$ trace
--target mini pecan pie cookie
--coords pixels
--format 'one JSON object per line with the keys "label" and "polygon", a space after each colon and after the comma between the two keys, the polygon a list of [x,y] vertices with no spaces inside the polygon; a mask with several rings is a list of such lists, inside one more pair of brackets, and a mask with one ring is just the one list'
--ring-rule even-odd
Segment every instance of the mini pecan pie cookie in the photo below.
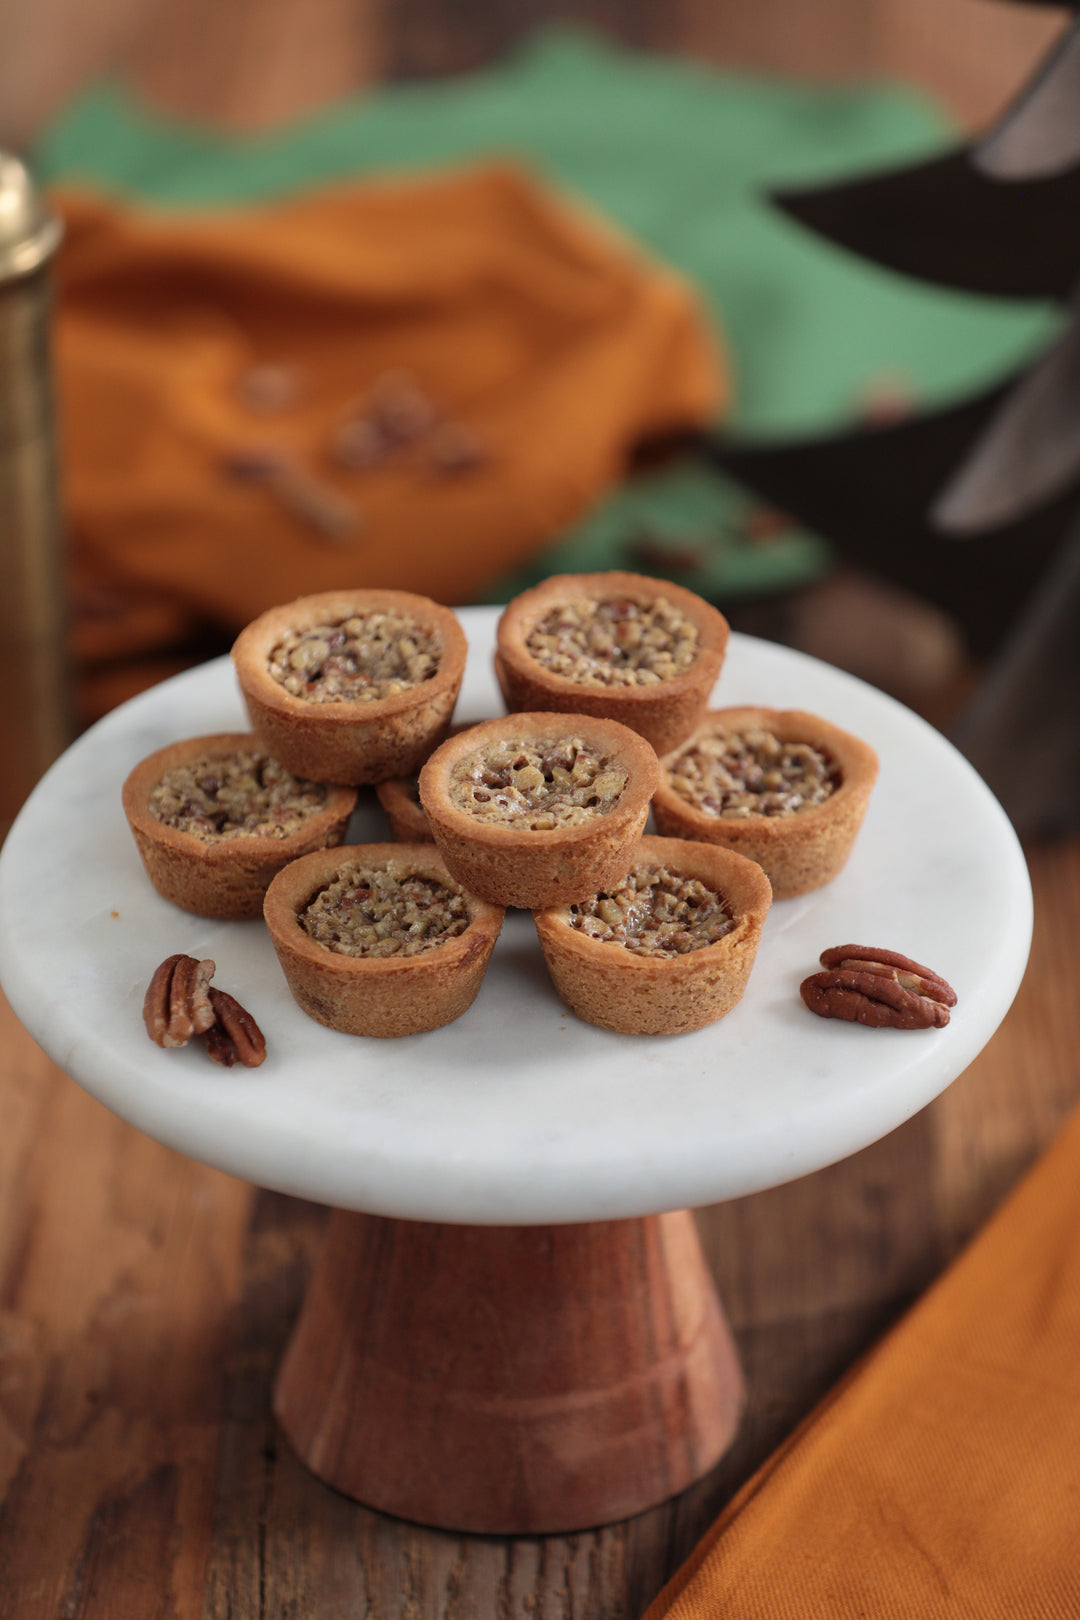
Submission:
{"label": "mini pecan pie cookie", "polygon": [[318,852],[295,862],[279,874],[267,891],[264,914],[276,953],[296,1003],[315,1021],[349,1034],[390,1037],[422,1032],[445,1025],[464,1013],[476,997],[503,920],[504,911],[465,891],[454,879],[432,845],[372,844]]}
{"label": "mini pecan pie cookie", "polygon": [[863,819],[878,770],[877,754],[866,743],[808,712],[742,707],[710,712],[691,740],[662,759],[662,778],[652,807],[657,828],[663,834],[724,845],[758,862],[768,874],[777,900],[803,894],[832,881],[847,861]]}
{"label": "mini pecan pie cookie", "polygon": [[419,797],[419,772],[409,776],[391,779],[376,786],[376,793],[390,827],[391,838],[400,843],[434,843],[429,823]]}
{"label": "mini pecan pie cookie", "polygon": [[630,869],[623,881],[578,903],[537,912],[534,920],[551,977],[561,999],[578,1017],[604,1028],[628,1034],[678,1034],[695,1030],[721,1018],[735,1006],[745,990],[771,899],[770,885],[760,866],[719,846],[648,836],[641,838]]}
{"label": "mini pecan pie cookie", "polygon": [[442,743],[420,772],[420,797],[435,840],[450,870],[466,887],[497,904],[537,909],[578,899],[625,875],[660,772],[654,751],[640,736],[614,721],[572,714],[520,713],[479,724]]}
{"label": "mini pecan pie cookie", "polygon": [[722,615],[697,595],[674,584],[629,572],[554,576],[512,600],[498,624],[495,669],[504,698],[510,710],[558,710],[616,719],[642,735],[662,754],[690,735],[704,712],[724,659],[730,629]]}
{"label": "mini pecan pie cookie", "polygon": [[463,676],[467,648],[464,634],[453,612],[427,598],[390,590],[324,592],[269,610],[243,629],[233,648],[233,659],[252,725],[270,752],[296,773],[314,780],[364,784],[410,773],[446,733]]}
{"label": "mini pecan pie cookie", "polygon": [[163,897],[184,909],[206,917],[236,920],[261,916],[263,896],[274,875],[289,862],[310,851],[341,843],[356,800],[355,789],[297,778],[268,753],[252,734],[217,734],[178,741],[145,758],[130,773],[121,792],[124,810],[150,880]]}
{"label": "mini pecan pie cookie", "polygon": [[[400,843],[434,842],[430,826],[419,796],[419,771],[406,777],[394,778],[376,785],[376,794],[390,827],[391,837]],[[459,724],[450,728],[449,736],[453,736],[469,728],[467,724]]]}

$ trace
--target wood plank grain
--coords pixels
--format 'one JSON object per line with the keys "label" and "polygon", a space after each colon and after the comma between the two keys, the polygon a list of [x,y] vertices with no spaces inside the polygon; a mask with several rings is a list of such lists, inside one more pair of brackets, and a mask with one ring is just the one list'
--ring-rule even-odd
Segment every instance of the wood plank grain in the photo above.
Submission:
{"label": "wood plank grain", "polygon": [[5,1121],[0,1212],[0,1615],[29,1620],[57,1615],[92,1616],[198,1612],[204,1584],[217,1444],[221,1355],[234,1297],[251,1189],[167,1151],[120,1123],[46,1061],[4,1005],[0,1022],[0,1115]]}
{"label": "wood plank grain", "polygon": [[950,1257],[984,1221],[1052,1137],[1080,1096],[1080,1002],[1076,989],[1076,964],[1080,950],[1080,834],[1058,840],[1032,843],[1026,850],[1035,900],[1035,930],[1027,973],[1011,1012],[991,1044],[934,1106],[936,1223],[946,1257]]}

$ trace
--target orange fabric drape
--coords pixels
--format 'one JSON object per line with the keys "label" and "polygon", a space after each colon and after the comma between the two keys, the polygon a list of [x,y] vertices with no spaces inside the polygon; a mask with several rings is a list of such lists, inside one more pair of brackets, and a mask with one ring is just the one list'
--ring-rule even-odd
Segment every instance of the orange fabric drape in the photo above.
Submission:
{"label": "orange fabric drape", "polygon": [[[72,191],[54,197],[68,228],[60,259],[56,349],[72,560],[75,652],[92,712],[116,660],[150,659],[209,624],[230,633],[269,606],[304,593],[352,584],[412,589],[450,603],[466,602],[589,507],[618,479],[637,441],[704,422],[727,398],[723,363],[688,286],[593,217],[511,166],[493,165],[422,178],[366,182],[246,211],[172,215]],[[406,454],[359,472],[341,467],[329,452],[335,424],[381,373],[407,370],[454,420],[468,426],[489,452],[484,464],[454,477],[430,477]],[[222,474],[227,458],[266,445],[285,451],[356,509],[355,527],[338,540],[313,530],[259,484]],[[295,400],[273,413],[252,411],[239,386],[253,367],[269,364],[287,366],[298,381]]]}
{"label": "orange fabric drape", "polygon": [[1080,1614],[1080,1114],[949,1272],[748,1483],[648,1611],[647,1620],[950,1620],[1062,1620]]}

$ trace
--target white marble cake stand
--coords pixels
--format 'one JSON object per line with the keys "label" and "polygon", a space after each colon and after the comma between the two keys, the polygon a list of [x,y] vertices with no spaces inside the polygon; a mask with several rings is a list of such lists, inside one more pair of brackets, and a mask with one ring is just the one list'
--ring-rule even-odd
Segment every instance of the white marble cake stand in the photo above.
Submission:
{"label": "white marble cake stand", "polygon": [[[849,867],[824,891],[773,906],[745,998],[722,1023],[677,1039],[617,1037],[576,1020],[554,996],[528,914],[510,913],[477,1002],[454,1026],[389,1042],[348,1037],[314,1024],[292,1003],[262,923],[213,923],[174,909],[149,887],[120,807],[120,783],[141,757],[177,738],[247,726],[229,661],[221,659],[162,684],[109,715],[68,750],[30,796],[0,855],[0,977],[18,1017],[54,1061],[122,1118],[185,1153],[256,1183],[335,1206],[327,1247],[278,1381],[277,1410],[297,1448],[319,1475],[371,1505],[437,1525],[502,1533],[574,1529],[636,1512],[700,1477],[731,1440],[740,1394],[738,1367],[687,1213],[694,1207],[770,1187],[838,1160],[885,1134],[939,1094],[979,1052],[1008,1010],[1026,965],[1032,921],[1030,882],[1014,832],[987,788],[953,748],[911,712],[862,682],[794,652],[735,634],[713,702],[807,708],[873,742],[882,774]],[[960,998],[949,1027],[935,1032],[878,1031],[812,1018],[797,993],[823,948],[848,941],[901,950],[947,976]],[[250,1009],[268,1036],[268,1059],[258,1071],[217,1069],[197,1046],[166,1053],[146,1040],[140,1006],[152,968],[177,950],[217,961],[216,980]],[[502,712],[489,663],[496,610],[462,610],[471,651],[457,716],[467,720]],[[350,843],[385,838],[385,824],[373,795],[357,813]]]}

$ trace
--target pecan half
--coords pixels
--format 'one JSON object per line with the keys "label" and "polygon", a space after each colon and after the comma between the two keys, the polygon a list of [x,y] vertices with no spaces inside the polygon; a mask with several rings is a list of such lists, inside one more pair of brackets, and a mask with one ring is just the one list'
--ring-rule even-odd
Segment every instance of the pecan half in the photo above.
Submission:
{"label": "pecan half", "polygon": [[201,961],[185,954],[177,954],[166,959],[155,971],[144,997],[143,1016],[150,1039],[164,1048],[181,1048],[195,1035],[205,1032],[214,1022],[215,1014],[209,998],[208,986],[215,970],[214,962],[208,959]]}
{"label": "pecan half", "polygon": [[353,503],[324,481],[297,465],[286,462],[269,484],[280,503],[309,528],[327,540],[340,541],[352,539],[361,526],[360,513]]}
{"label": "pecan half", "polygon": [[209,985],[216,968],[213,959],[199,960],[179,953],[164,960],[153,974],[144,999],[143,1018],[150,1038],[162,1048],[182,1048],[195,1035],[203,1036],[208,1054],[216,1062],[230,1067],[237,1062],[251,1068],[263,1063],[267,1044],[253,1017],[229,994]]}
{"label": "pecan half", "polygon": [[806,979],[799,988],[805,1005],[817,1015],[861,1023],[871,1027],[890,1027],[904,1029],[943,1027],[949,1022],[949,1009],[958,1000],[951,986],[937,974],[901,954],[870,947],[847,945],[824,951],[819,958],[825,970]]}
{"label": "pecan half", "polygon": [[212,1060],[229,1068],[238,1061],[245,1067],[257,1067],[263,1062],[266,1054],[265,1038],[251,1014],[229,993],[211,987],[209,995],[216,1021],[205,1033],[205,1048]]}
{"label": "pecan half", "polygon": [[823,968],[866,972],[895,977],[900,984],[947,1006],[955,1006],[957,999],[956,993],[945,980],[928,968],[899,953],[876,948],[848,944],[822,952],[819,959]]}

